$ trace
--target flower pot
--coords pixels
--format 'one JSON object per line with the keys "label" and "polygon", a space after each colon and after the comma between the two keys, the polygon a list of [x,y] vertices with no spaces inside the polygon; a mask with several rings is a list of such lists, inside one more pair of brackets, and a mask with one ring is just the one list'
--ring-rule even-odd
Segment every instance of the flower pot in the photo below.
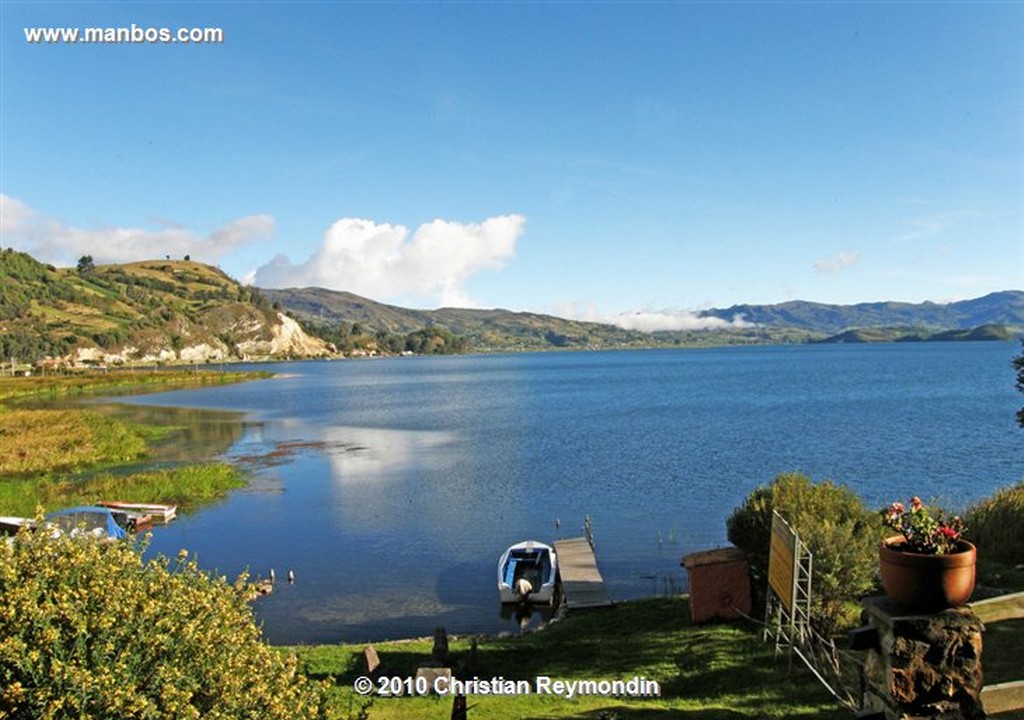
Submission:
{"label": "flower pot", "polygon": [[884,590],[893,601],[908,610],[923,611],[936,611],[964,604],[972,594],[975,585],[976,549],[974,545],[964,540],[958,541],[956,552],[939,555],[923,554],[900,550],[905,538],[895,537],[883,541],[879,546],[881,582]]}

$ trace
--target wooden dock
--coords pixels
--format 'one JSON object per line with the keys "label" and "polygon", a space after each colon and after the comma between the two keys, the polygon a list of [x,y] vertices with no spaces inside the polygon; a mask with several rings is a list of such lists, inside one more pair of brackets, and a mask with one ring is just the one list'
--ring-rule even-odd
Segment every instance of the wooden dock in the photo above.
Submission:
{"label": "wooden dock", "polygon": [[600,607],[612,605],[604,585],[603,579],[598,568],[593,548],[585,537],[580,537],[556,541],[554,545],[556,553],[564,601],[568,609]]}

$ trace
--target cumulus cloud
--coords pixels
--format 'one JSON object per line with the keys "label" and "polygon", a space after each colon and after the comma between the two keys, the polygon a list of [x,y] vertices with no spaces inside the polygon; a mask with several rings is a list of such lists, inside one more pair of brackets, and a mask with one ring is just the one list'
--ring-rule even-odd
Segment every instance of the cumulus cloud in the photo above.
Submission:
{"label": "cumulus cloud", "polygon": [[642,311],[616,314],[608,317],[606,321],[625,329],[645,332],[699,330],[706,330],[753,327],[752,323],[745,321],[742,315],[736,315],[730,320],[709,316],[702,316],[696,313],[682,310],[663,310],[661,311]]}
{"label": "cumulus cloud", "polygon": [[211,262],[240,247],[271,235],[274,228],[274,218],[263,214],[248,216],[234,220],[205,236],[198,235],[178,225],[167,223],[159,229],[108,227],[86,229],[73,227],[37,212],[20,200],[0,194],[0,231],[5,246],[18,248],[45,262],[68,265],[84,255],[91,255],[97,263],[128,262],[170,255],[180,257],[187,254]]}
{"label": "cumulus cloud", "polygon": [[703,316],[698,312],[679,309],[647,310],[609,314],[602,314],[593,303],[571,303],[558,306],[554,311],[555,315],[569,319],[602,323],[615,325],[624,329],[644,332],[709,330],[754,327],[753,323],[747,322],[741,314],[729,320],[711,316]]}
{"label": "cumulus cloud", "polygon": [[506,215],[490,218],[476,225],[438,219],[422,225],[412,235],[405,226],[377,223],[368,219],[340,218],[325,232],[321,246],[303,262],[296,264],[281,254],[246,278],[261,287],[294,287],[315,286],[347,291],[380,299],[413,296],[439,301],[442,305],[466,307],[474,305],[465,290],[465,281],[481,270],[502,268],[515,254],[516,241],[523,231],[525,219],[522,215]]}
{"label": "cumulus cloud", "polygon": [[859,261],[860,253],[853,251],[844,250],[839,252],[836,257],[817,260],[813,264],[814,268],[819,274],[834,275],[855,264]]}

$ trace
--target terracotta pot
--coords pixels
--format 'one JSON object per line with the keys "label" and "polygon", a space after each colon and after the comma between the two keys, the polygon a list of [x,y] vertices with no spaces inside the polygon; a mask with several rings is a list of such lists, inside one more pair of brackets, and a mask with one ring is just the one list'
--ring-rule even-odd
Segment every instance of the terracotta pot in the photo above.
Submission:
{"label": "terracotta pot", "polygon": [[964,604],[972,594],[975,585],[976,547],[969,542],[960,539],[957,552],[940,555],[929,555],[904,551],[899,548],[906,541],[901,536],[882,541],[879,547],[881,583],[884,589],[891,599],[906,609],[921,611],[935,611]]}

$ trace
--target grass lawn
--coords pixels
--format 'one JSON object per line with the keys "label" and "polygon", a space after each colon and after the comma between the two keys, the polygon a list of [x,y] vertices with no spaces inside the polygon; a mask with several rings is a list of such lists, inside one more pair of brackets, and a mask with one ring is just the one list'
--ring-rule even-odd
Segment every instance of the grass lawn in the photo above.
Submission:
{"label": "grass lawn", "polygon": [[[575,611],[543,631],[506,639],[480,638],[475,668],[470,666],[470,637],[458,637],[450,640],[451,660],[449,664],[481,679],[527,680],[533,686],[538,675],[560,680],[628,680],[636,675],[660,684],[660,697],[617,697],[591,696],[569,699],[552,695],[470,696],[468,718],[498,720],[558,718],[584,720],[636,718],[640,720],[764,718],[849,718],[849,712],[842,709],[797,660],[790,669],[785,657],[775,659],[772,647],[762,641],[758,629],[750,623],[691,626],[685,598],[658,598],[623,603],[611,608]],[[297,646],[300,671],[311,677],[331,681],[334,718],[356,718],[366,699],[353,693],[353,682],[364,672],[363,645]],[[452,699],[433,697],[375,698],[368,710],[371,720],[450,718]],[[380,674],[391,676],[414,676],[418,667],[429,665],[433,640],[386,642],[375,645],[381,662]]]}

